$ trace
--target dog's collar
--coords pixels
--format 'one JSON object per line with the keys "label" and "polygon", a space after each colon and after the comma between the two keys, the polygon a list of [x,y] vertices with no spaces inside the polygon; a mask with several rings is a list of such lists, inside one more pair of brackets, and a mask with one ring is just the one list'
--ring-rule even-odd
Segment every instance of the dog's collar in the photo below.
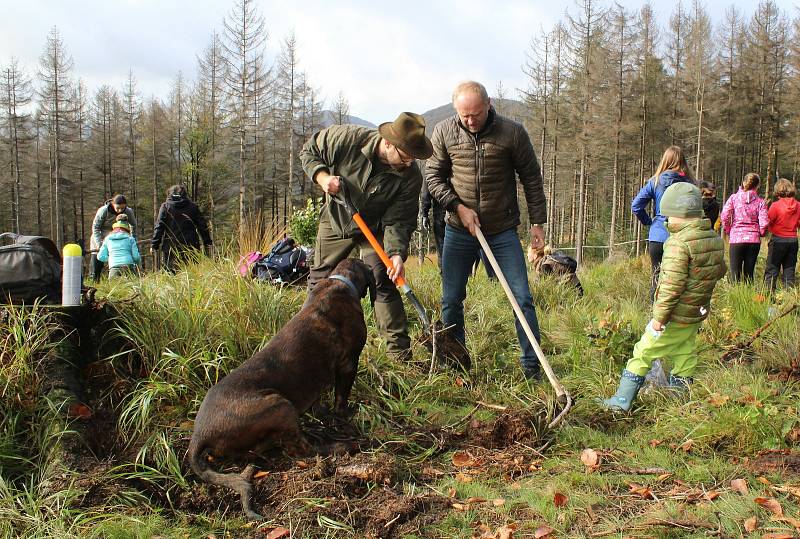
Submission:
{"label": "dog's collar", "polygon": [[347,285],[353,294],[357,299],[360,299],[360,294],[359,296],[358,290],[354,284],[351,280],[343,276],[338,274],[334,274],[329,276],[328,278],[340,281]]}

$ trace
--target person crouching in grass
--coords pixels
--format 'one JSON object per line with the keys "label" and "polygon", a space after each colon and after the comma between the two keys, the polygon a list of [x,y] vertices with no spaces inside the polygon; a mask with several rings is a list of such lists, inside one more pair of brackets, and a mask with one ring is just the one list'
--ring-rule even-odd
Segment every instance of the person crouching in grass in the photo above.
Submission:
{"label": "person crouching in grass", "polygon": [[624,369],[615,395],[601,402],[606,409],[628,411],[645,380],[645,376],[654,360],[660,358],[671,360],[673,366],[669,378],[669,387],[678,390],[687,390],[697,365],[696,337],[702,321],[708,316],[711,297],[716,284],[726,273],[723,240],[713,231],[710,221],[704,217],[700,190],[693,184],[682,182],[671,185],[664,193],[660,207],[661,214],[667,217],[670,235],[664,245],[664,255],[653,307],[653,316],[640,340],[634,347],[633,355]]}
{"label": "person crouching in grass", "polygon": [[125,214],[120,214],[112,225],[112,233],[104,239],[98,254],[98,260],[109,264],[109,279],[123,275],[127,273],[135,272],[137,266],[141,260],[140,254],[135,240],[130,233],[130,225]]}

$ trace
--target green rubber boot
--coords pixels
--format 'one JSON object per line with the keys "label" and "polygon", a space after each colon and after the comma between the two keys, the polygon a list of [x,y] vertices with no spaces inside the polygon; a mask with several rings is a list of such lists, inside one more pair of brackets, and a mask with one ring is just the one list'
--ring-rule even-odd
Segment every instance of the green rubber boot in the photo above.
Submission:
{"label": "green rubber boot", "polygon": [[628,412],[630,409],[633,401],[636,397],[645,380],[645,377],[637,375],[627,370],[623,370],[620,380],[619,386],[614,396],[608,399],[602,400],[602,406],[609,410],[623,411]]}

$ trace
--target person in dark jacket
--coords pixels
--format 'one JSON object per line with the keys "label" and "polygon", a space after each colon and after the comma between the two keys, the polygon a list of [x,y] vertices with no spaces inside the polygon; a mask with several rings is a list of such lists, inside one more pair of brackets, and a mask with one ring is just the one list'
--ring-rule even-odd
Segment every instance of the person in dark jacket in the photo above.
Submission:
{"label": "person in dark jacket", "polygon": [[[431,194],[448,210],[442,258],[442,320],[445,326],[452,326],[453,336],[465,343],[464,301],[467,294],[467,282],[480,249],[476,231],[480,228],[514,294],[535,337],[539,341],[539,328],[529,284],[525,257],[517,230],[521,222],[517,194],[517,184],[523,187],[531,230],[531,243],[535,249],[544,246],[544,226],[547,214],[541,171],[528,134],[521,124],[497,114],[483,85],[474,81],[467,81],[458,85],[453,94],[453,104],[457,114],[436,125],[432,134],[433,154],[427,161],[426,176]],[[541,379],[539,360],[522,326],[516,320],[516,328],[521,350],[520,362],[527,379]]]}
{"label": "person in dark jacket", "polygon": [[171,272],[175,272],[180,261],[188,252],[200,250],[201,242],[210,251],[212,242],[206,220],[197,205],[188,197],[186,188],[182,183],[169,188],[167,199],[161,206],[155,227],[151,244],[151,253],[161,249],[163,257],[162,262],[164,268]]}
{"label": "person in dark jacket", "polygon": [[[669,234],[665,225],[666,219],[660,212],[660,201],[666,189],[674,183],[685,182],[694,182],[681,148],[677,146],[671,146],[665,150],[655,173],[646,183],[633,200],[631,208],[633,213],[642,224],[650,227],[648,235],[648,253],[651,259],[652,271],[650,294],[650,300],[653,301],[658,280],[661,262],[663,255],[663,246]],[[653,200],[653,218],[648,212],[646,207]]]}
{"label": "person in dark jacket", "polygon": [[716,197],[716,188],[713,183],[706,181],[702,181],[699,186],[702,196],[703,211],[705,216],[711,223],[712,229],[716,230],[720,229],[717,223],[720,213],[720,205]]}

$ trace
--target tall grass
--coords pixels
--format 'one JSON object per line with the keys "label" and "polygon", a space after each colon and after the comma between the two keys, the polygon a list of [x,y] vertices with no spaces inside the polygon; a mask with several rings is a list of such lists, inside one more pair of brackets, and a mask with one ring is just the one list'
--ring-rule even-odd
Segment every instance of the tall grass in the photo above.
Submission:
{"label": "tall grass", "polygon": [[[505,498],[505,505],[491,512],[481,506],[440,519],[423,537],[472,537],[474,521],[517,520],[530,536],[537,525],[547,522],[562,536],[578,536],[621,528],[640,517],[721,519],[722,533],[738,536],[739,522],[753,510],[744,501],[725,496],[723,503],[685,506],[670,500],[658,505],[640,500],[620,512],[608,500],[628,492],[628,482],[645,482],[658,489],[656,480],[623,471],[627,468],[663,467],[681,481],[710,488],[738,476],[750,477],[740,462],[765,448],[788,448],[788,433],[800,425],[798,382],[783,383],[772,375],[800,357],[799,312],[777,321],[752,347],[752,363],[721,364],[721,352],[775,316],[775,312],[800,299],[796,290],[769,295],[758,285],[719,283],[713,300],[711,314],[699,336],[701,362],[689,396],[679,400],[658,392],[642,395],[630,416],[604,415],[593,399],[613,392],[621,369],[649,318],[649,266],[642,257],[599,264],[581,270],[585,296],[551,278],[532,278],[531,284],[543,337],[543,347],[560,378],[576,399],[575,408],[551,441],[542,471],[526,474],[513,489],[508,477],[485,474],[465,484],[448,473],[426,485],[405,481],[406,491],[455,489],[458,497]],[[139,485],[148,485],[163,494],[168,504],[192,488],[195,479],[187,472],[182,452],[193,418],[207,389],[266,343],[302,305],[305,291],[252,282],[235,274],[239,250],[261,250],[276,238],[259,235],[213,259],[197,257],[175,274],[157,273],[104,283],[100,290],[120,307],[115,334],[126,345],[106,359],[131,376],[126,391],[114,399],[117,427],[128,448],[105,477],[131,486],[116,493],[103,507],[76,509],[80,490],[68,480],[54,492],[47,486],[59,467],[58,440],[68,432],[37,395],[37,361],[54,346],[47,338],[53,322],[44,312],[17,310],[0,320],[0,368],[3,396],[0,407],[0,534],[11,536],[77,536],[112,537],[228,533],[234,536],[250,533],[237,521],[217,514],[187,517],[175,508],[168,522]],[[467,374],[438,369],[429,372],[429,355],[423,346],[414,344],[414,360],[403,364],[387,356],[384,342],[377,335],[370,305],[364,302],[369,332],[353,394],[356,425],[376,442],[370,452],[392,454],[412,478],[426,465],[449,469],[451,454],[436,432],[457,432],[470,420],[492,421],[496,413],[486,405],[534,411],[554,404],[550,385],[526,382],[522,376],[512,311],[499,284],[488,280],[482,270],[470,282],[465,306],[467,338],[475,367]],[[441,288],[437,266],[409,264],[409,282],[432,316],[438,317]],[[315,529],[297,537],[351,537],[358,532],[350,519],[319,515]],[[588,474],[578,456],[586,446],[602,450],[610,471]],[[570,505],[559,512],[551,502],[555,491],[569,493]],[[422,336],[419,321],[409,306],[412,339]],[[583,515],[590,508],[603,512],[596,523],[588,525]],[[787,514],[797,515],[797,503],[782,499]],[[658,536],[663,527],[647,530]]]}

